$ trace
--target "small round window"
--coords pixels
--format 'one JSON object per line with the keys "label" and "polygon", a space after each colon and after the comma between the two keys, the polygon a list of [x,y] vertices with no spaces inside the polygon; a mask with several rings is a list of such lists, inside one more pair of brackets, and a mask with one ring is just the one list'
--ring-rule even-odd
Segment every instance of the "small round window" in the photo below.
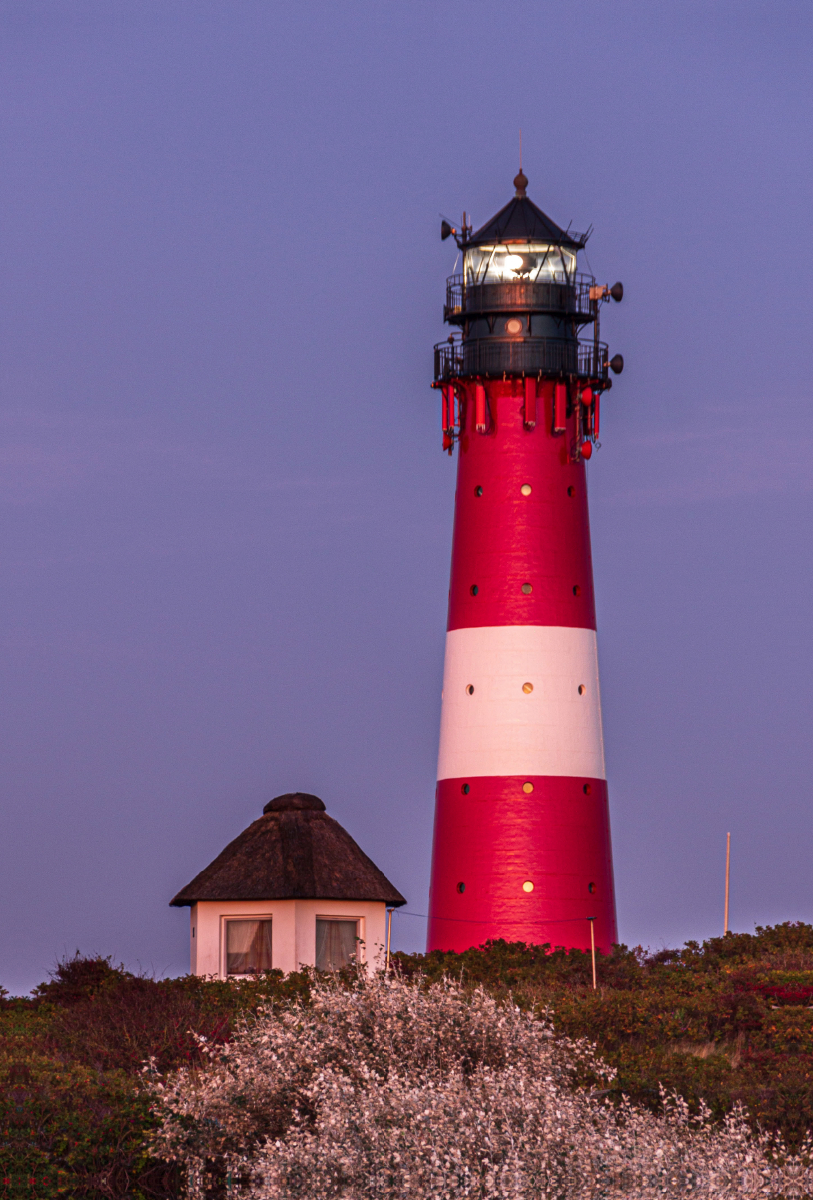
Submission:
{"label": "small round window", "polygon": [[464,882],[459,882],[456,887],[457,892],[461,894],[465,892],[465,886],[466,886]]}

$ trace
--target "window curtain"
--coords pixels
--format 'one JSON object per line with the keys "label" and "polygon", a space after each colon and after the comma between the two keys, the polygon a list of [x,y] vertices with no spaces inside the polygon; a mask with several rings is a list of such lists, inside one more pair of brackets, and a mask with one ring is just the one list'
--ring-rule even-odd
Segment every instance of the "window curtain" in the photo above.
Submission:
{"label": "window curtain", "polygon": [[255,974],[272,969],[272,920],[235,920],[226,922],[227,975],[240,975]]}
{"label": "window curtain", "polygon": [[316,919],[316,967],[320,970],[339,970],[350,964],[352,956],[357,954],[358,946],[358,925],[356,921]]}

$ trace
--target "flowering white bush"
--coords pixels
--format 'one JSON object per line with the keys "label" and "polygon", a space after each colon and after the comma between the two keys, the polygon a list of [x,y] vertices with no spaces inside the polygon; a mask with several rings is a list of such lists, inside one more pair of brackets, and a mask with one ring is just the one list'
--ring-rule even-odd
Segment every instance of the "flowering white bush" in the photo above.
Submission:
{"label": "flowering white bush", "polygon": [[683,1196],[801,1198],[813,1192],[809,1145],[795,1158],[751,1133],[739,1112],[715,1127],[706,1110],[693,1118],[680,1098],[663,1097],[662,1116],[594,1096],[580,1083],[587,1078],[611,1080],[612,1074],[588,1043],[555,1037],[549,1024],[476,990],[472,995],[450,982],[427,987],[394,979],[360,977],[350,990],[327,978],[314,983],[311,1004],[263,1009],[224,1047],[208,1048],[205,1068],[186,1068],[151,1083],[160,1124],[152,1148],[159,1156],[183,1164],[190,1197],[201,1197],[214,1182],[249,1200],[515,1200],[573,1200]]}

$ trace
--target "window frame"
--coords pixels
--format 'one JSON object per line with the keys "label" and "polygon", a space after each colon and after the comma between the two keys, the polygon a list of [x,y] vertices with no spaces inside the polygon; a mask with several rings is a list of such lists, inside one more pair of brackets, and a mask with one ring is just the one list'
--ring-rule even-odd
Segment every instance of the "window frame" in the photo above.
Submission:
{"label": "window frame", "polygon": [[272,970],[274,961],[274,922],[272,913],[266,913],[228,914],[220,914],[220,975],[223,980],[236,979],[259,979],[259,973],[229,974],[228,969],[228,931],[227,927],[230,922],[253,921],[268,921],[272,924],[271,937],[272,961]]}
{"label": "window frame", "polygon": [[365,925],[365,917],[359,914],[349,914],[345,915],[333,913],[327,914],[316,912],[313,919],[314,939],[314,969],[319,969],[316,965],[316,922],[320,921],[337,922],[353,922],[356,926],[356,964],[362,964],[366,962]]}

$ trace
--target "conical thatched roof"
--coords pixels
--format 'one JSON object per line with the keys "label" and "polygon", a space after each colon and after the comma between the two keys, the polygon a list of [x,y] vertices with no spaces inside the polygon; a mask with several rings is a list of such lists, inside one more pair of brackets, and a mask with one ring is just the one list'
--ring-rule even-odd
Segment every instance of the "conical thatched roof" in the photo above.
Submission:
{"label": "conical thatched roof", "polygon": [[397,908],[407,902],[343,828],[326,813],[324,804],[318,797],[301,792],[277,797],[265,806],[263,815],[234,840],[169,903],[175,906],[188,906],[200,901],[300,899],[380,901]]}

